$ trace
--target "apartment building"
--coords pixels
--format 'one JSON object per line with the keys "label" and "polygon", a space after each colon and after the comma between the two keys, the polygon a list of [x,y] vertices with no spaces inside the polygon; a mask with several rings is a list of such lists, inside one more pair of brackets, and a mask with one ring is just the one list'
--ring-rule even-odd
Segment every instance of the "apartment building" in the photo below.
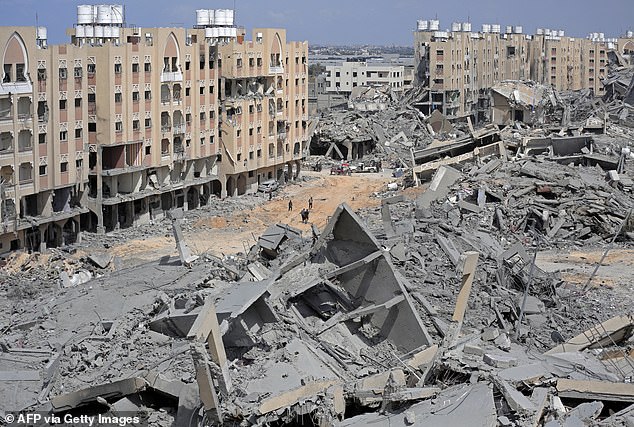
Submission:
{"label": "apartment building", "polygon": [[[78,23],[67,32],[72,41],[61,45],[47,45],[45,28],[37,27],[0,27],[2,73],[0,96],[0,252],[16,249],[40,250],[80,240],[82,230],[105,232],[161,218],[172,208],[193,209],[213,202],[214,197],[235,196],[256,191],[260,180],[296,178],[306,143],[307,75],[307,42],[288,43],[283,29],[254,29],[249,42],[243,29],[233,26],[232,17],[219,25],[197,22],[195,28],[125,28],[120,6],[78,6]],[[104,8],[104,20],[97,19],[97,8]]]}
{"label": "apartment building", "polygon": [[562,30],[538,29],[535,35],[523,34],[522,26],[506,26],[504,33],[498,24],[483,24],[481,32],[471,32],[471,23],[453,23],[450,31],[441,31],[439,20],[418,21],[417,29],[414,33],[415,55],[415,84],[429,88],[429,95],[418,106],[426,115],[439,108],[447,116],[473,115],[478,120],[485,120],[489,107],[488,89],[496,83],[506,80],[531,80],[554,87],[559,90],[576,90],[589,88],[599,97],[604,90],[600,80],[607,74],[607,52],[625,45],[622,39],[606,39],[602,34],[594,33],[588,39],[567,37]]}
{"label": "apartment building", "polygon": [[406,71],[406,67],[402,65],[384,64],[351,61],[347,61],[335,66],[330,65],[326,67],[326,92],[331,93],[350,94],[354,87],[361,86],[377,86],[388,85],[396,92],[402,92],[412,87],[412,70]]}

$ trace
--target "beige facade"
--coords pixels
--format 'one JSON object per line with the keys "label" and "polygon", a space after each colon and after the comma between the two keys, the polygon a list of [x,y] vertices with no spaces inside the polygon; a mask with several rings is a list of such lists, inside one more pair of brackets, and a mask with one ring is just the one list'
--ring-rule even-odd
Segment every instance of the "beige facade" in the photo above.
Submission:
{"label": "beige facade", "polygon": [[610,41],[567,37],[549,34],[527,35],[511,31],[506,33],[459,31],[441,31],[425,29],[414,31],[415,51],[415,70],[416,84],[430,88],[429,97],[418,106],[427,114],[436,109],[441,109],[447,116],[475,115],[476,119],[484,119],[489,106],[488,90],[496,83],[506,80],[532,80],[562,90],[592,89],[597,96],[603,95],[601,80],[607,73],[607,52],[625,45],[622,39]]}
{"label": "beige facade", "polygon": [[213,202],[213,195],[224,197],[256,191],[260,179],[296,177],[305,147],[307,96],[307,43],[286,43],[284,30],[260,29],[253,31],[253,41],[246,41],[243,30],[234,38],[221,41],[206,38],[205,29],[165,28],[119,28],[119,37],[100,41],[75,38],[75,30],[68,30],[72,43],[50,46],[37,39],[36,27],[0,27],[0,44],[3,76],[0,86],[0,225],[0,252],[18,248],[39,249],[79,240],[81,230],[107,231],[160,218],[172,207],[191,209]]}
{"label": "beige facade", "polygon": [[340,65],[326,67],[326,92],[331,93],[351,93],[354,87],[361,86],[371,86],[386,85],[391,87],[394,92],[402,92],[412,87],[411,70],[406,76],[406,71],[404,65],[374,64],[370,64],[366,62],[360,62],[351,61],[344,62]]}

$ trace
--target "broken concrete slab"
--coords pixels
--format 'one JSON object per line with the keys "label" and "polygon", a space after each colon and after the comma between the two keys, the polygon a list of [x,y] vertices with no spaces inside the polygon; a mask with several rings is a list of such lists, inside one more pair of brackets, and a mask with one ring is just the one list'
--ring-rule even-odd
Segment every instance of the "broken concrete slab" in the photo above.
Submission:
{"label": "broken concrete slab", "polygon": [[557,346],[546,352],[545,354],[551,354],[575,351],[580,351],[599,347],[609,345],[613,343],[618,343],[632,335],[634,328],[634,318],[630,316],[616,316],[587,330],[564,343]]}
{"label": "broken concrete slab", "polygon": [[51,403],[54,411],[59,412],[65,411],[73,409],[96,402],[98,397],[108,399],[112,399],[118,397],[123,397],[141,392],[147,388],[148,384],[143,378],[130,378],[92,387],[74,392],[57,396],[51,399]]}
{"label": "broken concrete slab", "polygon": [[603,381],[572,380],[563,378],[557,379],[557,392],[560,397],[588,400],[623,402],[634,402],[634,384],[630,383],[618,383]]}

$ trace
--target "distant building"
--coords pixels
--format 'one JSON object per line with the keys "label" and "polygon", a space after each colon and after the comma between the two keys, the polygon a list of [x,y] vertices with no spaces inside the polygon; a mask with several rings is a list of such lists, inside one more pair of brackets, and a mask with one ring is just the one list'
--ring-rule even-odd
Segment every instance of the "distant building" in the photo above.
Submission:
{"label": "distant building", "polygon": [[425,115],[438,108],[447,116],[475,115],[476,120],[484,120],[489,110],[489,89],[495,84],[505,80],[530,80],[562,90],[576,90],[589,88],[598,96],[602,95],[604,90],[601,79],[607,75],[607,51],[623,47],[622,54],[634,51],[634,44],[630,43],[633,34],[628,32],[629,39],[606,39],[602,33],[592,33],[588,39],[567,37],[561,30],[538,29],[536,35],[526,35],[520,26],[508,26],[503,30],[498,24],[483,24],[481,32],[472,32],[470,23],[453,23],[451,31],[441,31],[439,20],[418,21],[417,29],[414,33],[415,63],[415,84],[428,88],[428,96],[417,105]]}
{"label": "distant building", "polygon": [[326,91],[329,93],[337,93],[349,95],[355,86],[380,86],[385,85],[391,87],[394,92],[402,92],[411,88],[413,71],[406,73],[404,65],[381,64],[364,62],[351,62],[344,62],[340,65],[326,67]]}
{"label": "distant building", "polygon": [[284,29],[254,29],[248,42],[244,29],[233,26],[233,10],[198,11],[195,28],[128,28],[123,25],[123,9],[120,5],[78,6],[78,22],[69,32],[71,43],[48,46],[45,27],[0,27],[0,56],[2,75],[0,87],[0,252],[22,248],[37,250],[79,240],[82,230],[107,231],[160,218],[173,207],[191,209],[213,202],[212,196],[222,197],[254,192],[261,181],[297,177],[306,145],[307,107],[307,42],[287,42]]}

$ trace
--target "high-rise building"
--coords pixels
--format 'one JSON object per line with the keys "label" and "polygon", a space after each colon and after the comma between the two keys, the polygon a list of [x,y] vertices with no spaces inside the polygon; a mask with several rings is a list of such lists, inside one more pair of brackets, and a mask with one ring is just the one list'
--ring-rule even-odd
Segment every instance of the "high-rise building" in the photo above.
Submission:
{"label": "high-rise building", "polygon": [[503,30],[499,24],[483,24],[481,31],[473,33],[471,23],[454,23],[450,30],[442,31],[438,20],[424,21],[420,20],[414,33],[415,63],[415,84],[429,89],[427,97],[420,102],[419,107],[426,115],[439,108],[447,116],[473,115],[478,119],[484,119],[489,109],[488,91],[494,84],[506,80],[530,80],[562,90],[591,89],[597,97],[603,94],[602,78],[607,75],[607,51],[628,46],[622,53],[634,49],[633,43],[627,44],[626,39],[610,39],[599,33],[593,33],[587,38],[566,37],[563,30],[540,29],[533,35],[524,34],[521,26],[508,26]]}
{"label": "high-rise building", "polygon": [[2,73],[0,92],[0,252],[21,248],[36,250],[72,242],[81,237],[80,230],[107,231],[157,219],[176,206],[191,209],[211,203],[214,197],[234,196],[256,191],[259,182],[270,179],[296,178],[306,145],[307,95],[307,42],[287,42],[284,29],[255,29],[249,42],[243,29],[233,25],[233,10],[197,11],[195,28],[152,28],[126,27],[121,5],[81,6],[77,8],[78,23],[69,31],[70,43],[48,46],[45,27],[0,27]]}

